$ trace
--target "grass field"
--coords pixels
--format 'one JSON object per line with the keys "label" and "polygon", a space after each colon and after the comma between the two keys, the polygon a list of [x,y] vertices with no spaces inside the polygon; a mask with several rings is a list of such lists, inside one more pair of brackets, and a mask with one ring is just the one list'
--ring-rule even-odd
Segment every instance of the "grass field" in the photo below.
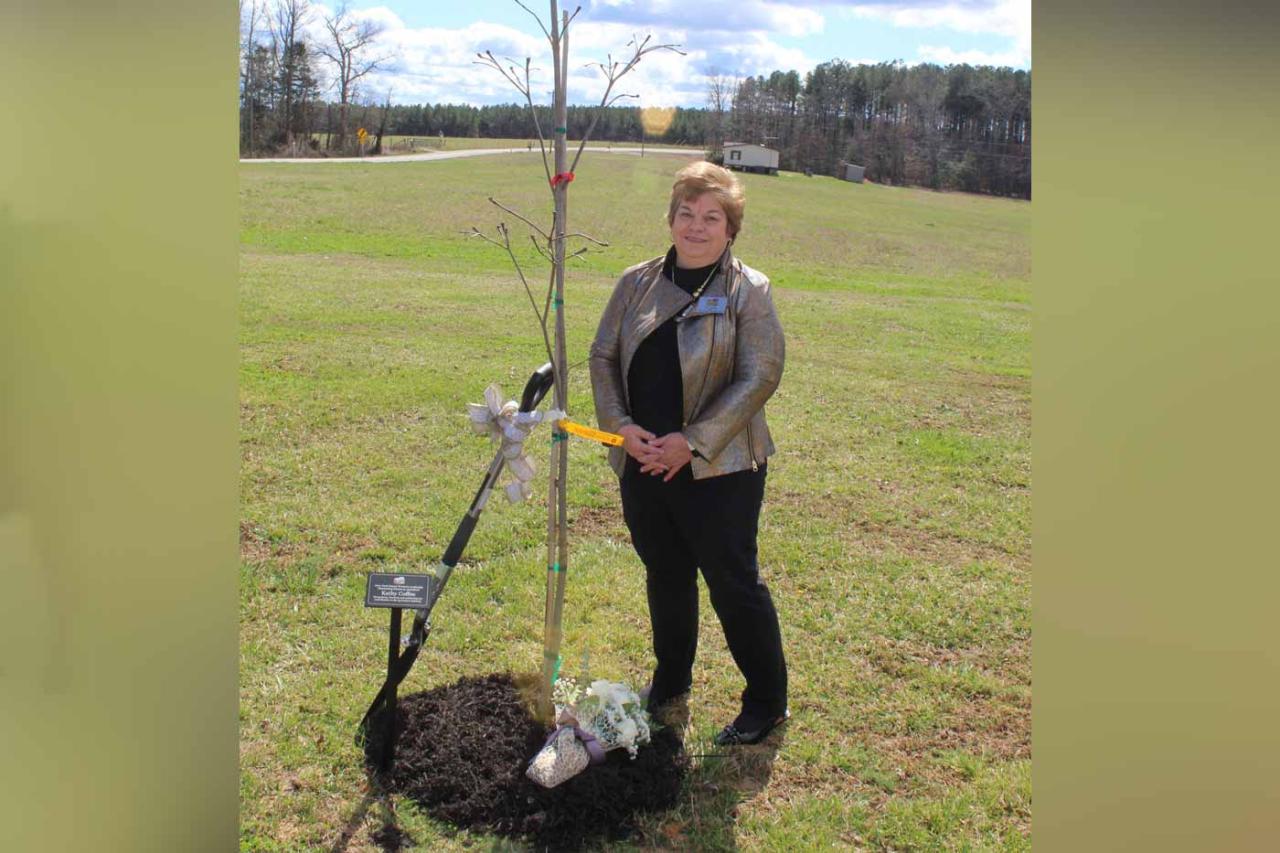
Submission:
{"label": "grass field", "polygon": [[[760,535],[761,567],[778,604],[790,669],[792,720],[776,747],[697,759],[677,810],[644,824],[636,846],[682,849],[1027,849],[1030,845],[1030,205],[1022,202],[783,175],[745,177],[749,204],[737,255],[770,275],[788,342],[786,373],[768,411],[779,451],[772,461]],[[525,297],[501,252],[460,232],[500,221],[489,194],[544,221],[549,206],[542,172],[523,155],[404,165],[241,165],[241,839],[245,850],[372,850],[371,832],[392,819],[424,850],[465,849],[494,841],[453,830],[370,788],[351,735],[385,670],[386,613],[362,608],[366,570],[424,570],[439,559],[484,470],[491,448],[467,429],[464,406],[496,380],[511,397],[545,356]],[[435,630],[403,693],[497,671],[533,672],[539,664],[545,576],[545,510],[538,499],[521,506],[493,502],[434,616]],[[571,445],[571,561],[566,608],[566,671],[574,675],[586,655],[595,674],[644,684],[650,666],[643,575],[620,516],[615,482],[598,446]],[[665,199],[677,158],[586,154],[572,189],[570,223],[613,244],[570,267],[566,304],[573,416],[593,422],[585,358],[596,321],[619,271],[666,249]],[[740,683],[704,593],[702,633],[686,745],[695,756],[716,753],[709,738],[734,715]]]}

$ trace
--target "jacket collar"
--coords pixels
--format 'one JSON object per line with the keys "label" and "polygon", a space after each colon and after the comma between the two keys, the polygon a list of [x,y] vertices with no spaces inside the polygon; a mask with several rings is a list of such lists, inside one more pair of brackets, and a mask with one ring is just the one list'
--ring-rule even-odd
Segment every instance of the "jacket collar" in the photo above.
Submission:
{"label": "jacket collar", "polygon": [[[642,341],[660,326],[690,303],[690,295],[673,283],[664,273],[666,255],[649,260],[638,272],[637,286],[640,301],[634,314],[630,334],[625,335],[621,353],[622,375],[624,379],[624,391],[632,357]],[[721,258],[719,271],[704,291],[703,295],[728,295],[732,276],[740,275],[740,266],[727,246]]]}
{"label": "jacket collar", "polygon": [[[690,295],[668,279],[664,271],[666,255],[652,259],[640,273],[641,287],[648,296],[642,297],[646,304],[635,314],[631,348],[623,353],[624,374],[629,367],[630,358],[642,340],[690,303]],[[731,249],[727,247],[720,260],[720,268],[702,295],[727,295],[728,276],[736,269]]]}
{"label": "jacket collar", "polygon": [[[718,267],[711,280],[701,295],[705,296],[718,295],[726,295],[728,291],[729,276],[738,270],[738,263],[731,252],[731,244],[725,248],[717,263]],[[675,249],[673,245],[665,255],[657,259],[657,264],[653,274],[661,280],[658,284],[665,283],[666,287],[655,288],[655,295],[668,294],[682,305],[689,302],[689,295],[666,276],[667,267],[674,262]],[[668,317],[679,311],[678,307],[668,315]]]}

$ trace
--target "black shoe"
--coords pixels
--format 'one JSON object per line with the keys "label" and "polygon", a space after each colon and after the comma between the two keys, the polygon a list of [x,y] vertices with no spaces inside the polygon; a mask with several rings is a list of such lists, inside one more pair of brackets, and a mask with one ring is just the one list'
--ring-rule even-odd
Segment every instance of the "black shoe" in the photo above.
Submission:
{"label": "black shoe", "polygon": [[745,731],[739,728],[736,722],[727,726],[715,736],[714,743],[718,746],[753,745],[762,741],[776,728],[790,718],[789,710],[784,710],[782,715],[768,720],[758,727]]}

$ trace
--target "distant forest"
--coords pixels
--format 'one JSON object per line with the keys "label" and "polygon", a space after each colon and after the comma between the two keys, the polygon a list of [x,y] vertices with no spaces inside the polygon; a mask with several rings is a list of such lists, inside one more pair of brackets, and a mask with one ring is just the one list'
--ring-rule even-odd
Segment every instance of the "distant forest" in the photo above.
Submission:
{"label": "distant forest", "polygon": [[1031,72],[986,66],[920,64],[911,67],[898,63],[851,65],[840,60],[821,64],[803,77],[793,71],[729,82],[712,80],[707,121],[711,137],[765,144],[780,151],[780,168],[835,175],[842,161],[866,166],[866,177],[877,182],[1031,198]]}
{"label": "distant forest", "polygon": [[[645,135],[639,107],[611,106],[600,118],[592,139],[601,142],[658,142],[701,147],[714,159],[725,141],[757,143],[779,150],[781,169],[836,175],[845,161],[865,166],[870,181],[1031,198],[1031,72],[986,66],[887,63],[854,65],[837,60],[819,65],[806,75],[789,70],[740,79],[721,76],[709,80],[705,108],[674,108],[662,130]],[[518,105],[477,106],[445,104],[394,105],[356,98],[358,78],[377,64],[371,60],[363,71],[350,60],[354,44],[367,44],[377,33],[359,31],[341,19],[327,21],[334,36],[334,46],[313,45],[295,36],[297,21],[278,12],[265,29],[270,38],[256,37],[251,26],[242,51],[240,98],[240,148],[242,156],[324,156],[382,152],[384,135],[531,139],[532,125],[525,107]],[[580,137],[595,111],[594,107],[569,107],[569,137]],[[326,63],[339,70],[333,83],[322,89]]]}

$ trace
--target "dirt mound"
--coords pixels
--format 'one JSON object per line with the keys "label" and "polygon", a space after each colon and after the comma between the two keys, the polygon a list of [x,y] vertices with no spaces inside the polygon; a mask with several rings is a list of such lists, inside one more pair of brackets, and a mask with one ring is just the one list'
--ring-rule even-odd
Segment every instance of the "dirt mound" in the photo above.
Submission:
{"label": "dirt mound", "polygon": [[[432,816],[457,826],[528,838],[540,847],[571,849],[591,840],[626,838],[639,814],[668,809],[674,805],[689,762],[677,733],[672,727],[658,730],[633,760],[621,749],[608,752],[606,763],[591,768],[553,789],[544,789],[523,776],[529,761],[540,749],[551,731],[531,716],[511,675],[488,675],[402,697],[398,703],[396,760],[386,781],[391,789],[420,803]],[[365,748],[372,769],[379,745],[372,734]],[[370,732],[382,730],[376,721]]]}

